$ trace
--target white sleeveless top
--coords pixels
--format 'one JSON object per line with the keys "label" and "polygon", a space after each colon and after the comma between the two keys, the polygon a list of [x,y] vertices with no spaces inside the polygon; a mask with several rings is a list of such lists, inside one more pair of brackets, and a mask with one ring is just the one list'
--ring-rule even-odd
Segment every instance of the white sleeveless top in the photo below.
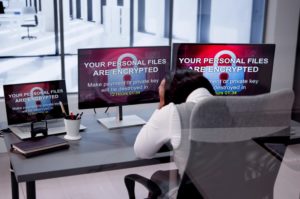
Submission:
{"label": "white sleeveless top", "polygon": [[[159,109],[155,110],[147,123],[143,126],[138,135],[135,142],[134,146],[134,150],[138,158],[152,158],[155,153],[167,142],[171,142],[173,149],[177,149],[179,147],[181,140],[181,130],[180,117],[176,106],[173,102]],[[203,88],[198,88],[191,93],[187,98],[186,102],[192,102],[196,103],[207,97],[212,96],[207,89]]]}

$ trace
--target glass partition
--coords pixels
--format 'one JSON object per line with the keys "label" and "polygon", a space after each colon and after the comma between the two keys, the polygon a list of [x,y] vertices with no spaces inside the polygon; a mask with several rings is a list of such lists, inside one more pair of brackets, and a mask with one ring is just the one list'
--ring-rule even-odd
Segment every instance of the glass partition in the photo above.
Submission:
{"label": "glass partition", "polygon": [[29,1],[29,4],[28,1],[14,0],[5,1],[4,6],[4,13],[0,14],[0,39],[1,43],[0,56],[25,56],[44,55],[55,54],[55,37],[54,14],[54,1]]}

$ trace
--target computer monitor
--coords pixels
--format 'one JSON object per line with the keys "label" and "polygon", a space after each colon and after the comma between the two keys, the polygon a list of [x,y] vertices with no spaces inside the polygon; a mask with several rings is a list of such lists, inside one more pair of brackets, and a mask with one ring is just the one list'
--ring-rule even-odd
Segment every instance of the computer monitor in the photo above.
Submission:
{"label": "computer monitor", "polygon": [[[78,58],[79,96],[79,109],[98,108],[105,107],[129,105],[145,103],[159,102],[158,89],[160,82],[170,70],[170,46],[152,46],[150,47],[131,47],[113,48],[79,49],[78,52]],[[120,119],[122,123],[126,123],[126,116]],[[115,128],[122,127],[123,125],[117,122]],[[108,128],[114,128],[110,126],[103,124]],[[138,120],[136,117],[131,120]],[[133,126],[128,124],[127,124],[124,126]]]}
{"label": "computer monitor", "polygon": [[217,95],[255,95],[270,92],[274,57],[275,48],[275,44],[201,44],[183,43],[181,44],[177,43],[173,45],[173,66],[172,70],[183,68],[189,68],[201,73],[212,83]]}
{"label": "computer monitor", "polygon": [[33,122],[43,120],[47,120],[63,118],[61,107],[59,102],[62,102],[67,113],[68,113],[68,106],[66,89],[65,80],[53,80],[55,81],[35,82],[31,83],[15,84],[3,85],[6,109],[7,119],[8,125],[19,124]]}

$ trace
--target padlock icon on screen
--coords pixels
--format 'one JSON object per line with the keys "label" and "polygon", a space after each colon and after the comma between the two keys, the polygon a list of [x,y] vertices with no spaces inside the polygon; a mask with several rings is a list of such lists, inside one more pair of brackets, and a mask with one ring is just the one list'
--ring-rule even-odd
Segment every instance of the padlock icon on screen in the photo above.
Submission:
{"label": "padlock icon on screen", "polygon": [[[30,96],[26,99],[25,104],[25,109],[26,113],[44,113],[52,109],[53,107],[52,103],[51,102],[51,97],[46,95],[44,95],[44,92],[42,88],[38,87],[33,87],[30,91]],[[35,95],[35,92],[38,92],[39,95]]]}
{"label": "padlock icon on screen", "polygon": [[[232,93],[235,92],[239,92],[243,90],[243,82],[245,75],[243,70],[235,71],[229,71],[231,70],[226,71],[222,71],[214,70],[218,67],[239,67],[237,66],[236,65],[236,56],[232,51],[228,50],[222,50],[215,55],[214,60],[213,71],[210,71],[208,66],[203,73],[204,76],[208,79],[209,79],[216,93],[224,93],[228,92]],[[232,66],[220,66],[216,60],[219,60],[219,58],[224,55],[229,55],[233,61],[231,65]]]}
{"label": "padlock icon on screen", "polygon": [[[133,67],[135,69],[139,69],[137,65],[138,59],[137,61],[137,57],[134,54],[130,53],[124,53],[119,56],[117,60],[117,71],[116,70],[114,74],[114,70],[109,70],[108,81],[108,89],[109,93],[120,93],[137,92],[141,92],[145,89],[144,82],[142,82],[146,79],[146,75],[145,70],[136,70],[129,74],[129,72],[128,74],[129,68],[122,68],[122,60],[126,58],[129,58],[134,62]],[[120,70],[120,75],[119,72]]]}

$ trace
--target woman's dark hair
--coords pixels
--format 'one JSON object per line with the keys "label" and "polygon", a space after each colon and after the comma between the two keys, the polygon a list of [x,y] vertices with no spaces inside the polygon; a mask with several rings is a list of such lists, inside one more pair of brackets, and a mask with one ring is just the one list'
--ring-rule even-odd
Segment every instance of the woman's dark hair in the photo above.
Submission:
{"label": "woman's dark hair", "polygon": [[198,88],[205,88],[213,95],[215,95],[215,92],[210,82],[200,73],[193,70],[187,69],[180,69],[175,71],[175,73],[167,75],[165,78],[166,81],[165,86],[165,104],[170,104],[168,103],[173,102],[175,104],[179,104],[185,102],[190,93]]}

